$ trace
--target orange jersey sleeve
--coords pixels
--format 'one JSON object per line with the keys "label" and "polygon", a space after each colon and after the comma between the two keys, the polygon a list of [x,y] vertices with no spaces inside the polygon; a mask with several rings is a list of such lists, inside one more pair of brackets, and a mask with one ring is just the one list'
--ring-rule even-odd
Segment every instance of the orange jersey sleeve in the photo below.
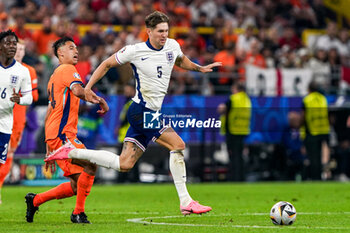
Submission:
{"label": "orange jersey sleeve", "polygon": [[79,74],[74,66],[67,64],[63,64],[56,68],[49,81],[47,90],[48,92],[50,107],[52,110],[45,124],[45,131],[46,141],[48,140],[58,138],[56,137],[64,138],[64,136],[75,136],[77,133],[78,116],[79,104],[80,99],[73,94],[71,90],[72,86],[77,84],[79,85],[83,85],[82,81]]}
{"label": "orange jersey sleeve", "polygon": [[38,91],[38,87],[37,89],[38,84],[38,80],[36,70],[31,66],[27,64],[23,63],[22,64],[22,65],[28,68],[30,75],[31,79],[32,89],[33,102],[39,101],[38,100],[39,96]]}

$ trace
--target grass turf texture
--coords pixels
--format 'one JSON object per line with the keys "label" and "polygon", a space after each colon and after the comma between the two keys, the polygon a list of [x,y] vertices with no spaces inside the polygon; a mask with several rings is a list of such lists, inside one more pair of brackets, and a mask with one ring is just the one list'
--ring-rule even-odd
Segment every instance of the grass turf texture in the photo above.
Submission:
{"label": "grass turf texture", "polygon": [[[188,188],[193,198],[214,208],[209,214],[184,216],[180,215],[178,199],[174,186],[170,184],[146,184],[106,186],[100,185],[94,186],[87,200],[85,211],[92,225],[78,225],[70,222],[70,215],[73,210],[75,202],[75,197],[59,200],[53,200],[43,204],[35,215],[33,223],[26,223],[25,218],[26,207],[24,197],[27,192],[43,192],[49,187],[4,186],[2,192],[3,203],[0,207],[0,232],[124,232],[238,232],[350,232],[350,188],[349,184],[325,182],[321,183],[247,183],[240,184],[223,183],[189,184]],[[295,223],[291,226],[274,226],[269,219],[269,212],[274,203],[281,200],[288,201],[295,206],[298,215]]]}

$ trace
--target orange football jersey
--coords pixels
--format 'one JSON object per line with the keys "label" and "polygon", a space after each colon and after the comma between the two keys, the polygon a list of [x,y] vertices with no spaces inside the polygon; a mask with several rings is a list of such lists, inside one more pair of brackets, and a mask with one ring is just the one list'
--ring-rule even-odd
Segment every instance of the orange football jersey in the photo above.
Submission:
{"label": "orange football jersey", "polygon": [[30,74],[31,80],[32,90],[33,102],[39,101],[38,100],[39,96],[37,87],[38,85],[38,81],[37,74],[34,68],[31,66],[25,63],[22,63],[22,65],[26,67],[27,68],[28,68]]}
{"label": "orange football jersey", "polygon": [[[24,128],[26,120],[26,112],[27,106],[16,104],[15,105],[13,111],[14,124],[13,125],[13,130],[17,130],[22,131]],[[37,83],[38,83],[37,78],[37,74],[34,68],[31,66],[24,63],[21,64],[27,68],[28,68],[30,75],[31,79],[32,89],[33,102],[35,102],[38,100],[38,96]]]}
{"label": "orange football jersey", "polygon": [[49,81],[47,91],[48,89],[49,100],[51,111],[50,115],[49,115],[45,125],[45,132],[46,140],[54,139],[58,137],[64,139],[65,135],[69,137],[76,135],[77,133],[78,116],[79,104],[80,99],[74,95],[70,89],[74,84],[83,85],[82,81],[79,74],[74,66],[69,64],[62,64],[56,68]]}

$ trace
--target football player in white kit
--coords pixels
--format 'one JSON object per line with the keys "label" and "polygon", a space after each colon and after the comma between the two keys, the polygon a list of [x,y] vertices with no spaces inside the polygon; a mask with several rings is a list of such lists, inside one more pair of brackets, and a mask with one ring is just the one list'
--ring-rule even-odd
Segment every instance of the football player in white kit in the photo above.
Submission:
{"label": "football player in white kit", "polygon": [[146,42],[126,46],[116,53],[102,62],[93,74],[85,89],[85,94],[86,100],[95,103],[99,103],[99,98],[91,89],[95,83],[99,81],[110,68],[115,67],[130,62],[133,69],[136,80],[136,93],[127,114],[127,118],[130,124],[124,142],[123,149],[120,156],[104,151],[99,151],[76,149],[67,144],[58,150],[47,159],[47,161],[55,159],[76,158],[85,159],[104,167],[112,168],[122,172],[126,172],[133,168],[134,165],[144,152],[150,140],[154,141],[170,150],[170,154],[169,165],[180,201],[180,212],[185,215],[193,213],[199,214],[209,212],[212,208],[208,206],[204,206],[193,200],[187,191],[186,182],[186,172],[183,152],[185,148],[185,144],[179,136],[171,127],[165,126],[159,129],[150,128],[144,128],[144,112],[151,113],[154,118],[159,118],[161,106],[169,85],[170,77],[174,64],[186,70],[202,72],[211,72],[213,67],[221,66],[221,62],[217,62],[204,66],[200,66],[192,62],[183,54],[179,45],[174,39],[168,38],[169,26],[169,18],[161,12],[155,11],[146,17],[145,21],[149,38]]}
{"label": "football player in white kit", "polygon": [[30,105],[32,102],[32,91],[31,80],[29,70],[14,59],[15,54],[16,54],[18,38],[14,32],[10,30],[6,31],[0,32],[0,166],[6,162],[9,139],[12,132],[13,122],[13,108],[15,103],[22,105]]}

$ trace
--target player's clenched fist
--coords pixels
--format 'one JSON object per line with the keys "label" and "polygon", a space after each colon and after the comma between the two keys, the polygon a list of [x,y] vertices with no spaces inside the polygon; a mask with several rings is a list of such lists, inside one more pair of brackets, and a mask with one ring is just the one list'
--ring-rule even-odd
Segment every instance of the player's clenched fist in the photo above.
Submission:
{"label": "player's clenched fist", "polygon": [[20,102],[20,95],[18,92],[17,94],[14,87],[13,90],[12,98],[11,96],[10,99],[11,101],[16,103],[19,104]]}

